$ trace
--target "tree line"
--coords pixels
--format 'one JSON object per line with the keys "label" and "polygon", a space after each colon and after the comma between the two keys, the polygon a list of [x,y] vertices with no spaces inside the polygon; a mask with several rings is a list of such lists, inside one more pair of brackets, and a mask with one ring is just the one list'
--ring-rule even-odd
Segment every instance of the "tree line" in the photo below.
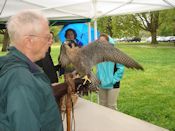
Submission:
{"label": "tree line", "polygon": [[146,13],[133,14],[129,15],[119,16],[109,16],[101,18],[98,19],[98,28],[100,32],[102,32],[106,33],[115,38],[130,37],[135,36],[140,37],[147,36],[151,36],[152,40],[151,43],[153,44],[157,44],[156,36],[158,35],[163,36],[175,36],[175,10],[174,8],[172,9],[160,11],[157,11]]}

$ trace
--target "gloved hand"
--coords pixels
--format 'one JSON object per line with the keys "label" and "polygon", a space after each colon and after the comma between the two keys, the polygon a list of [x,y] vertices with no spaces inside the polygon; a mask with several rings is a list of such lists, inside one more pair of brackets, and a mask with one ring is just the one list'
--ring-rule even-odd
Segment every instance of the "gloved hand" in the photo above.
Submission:
{"label": "gloved hand", "polygon": [[90,84],[91,83],[87,82],[84,84],[83,84],[85,80],[81,78],[76,78],[75,81],[75,89],[78,95],[82,96],[83,95],[88,95],[88,92],[90,91],[90,87],[89,89],[90,86]]}

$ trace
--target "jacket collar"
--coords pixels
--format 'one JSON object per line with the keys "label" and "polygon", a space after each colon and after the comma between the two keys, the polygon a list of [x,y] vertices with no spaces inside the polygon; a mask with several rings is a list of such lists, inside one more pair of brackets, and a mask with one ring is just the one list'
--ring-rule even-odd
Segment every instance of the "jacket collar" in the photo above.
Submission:
{"label": "jacket collar", "polygon": [[28,65],[29,68],[32,73],[36,73],[41,71],[40,70],[39,67],[28,58],[21,52],[13,46],[12,46],[8,48],[9,52],[9,54],[13,55],[14,57],[15,55],[16,60],[14,60],[18,62],[19,61],[20,62],[21,61]]}

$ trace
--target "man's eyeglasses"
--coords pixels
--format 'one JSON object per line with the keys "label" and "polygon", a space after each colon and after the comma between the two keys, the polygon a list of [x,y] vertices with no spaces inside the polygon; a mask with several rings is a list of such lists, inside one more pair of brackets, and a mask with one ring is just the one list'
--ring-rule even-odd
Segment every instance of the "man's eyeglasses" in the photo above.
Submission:
{"label": "man's eyeglasses", "polygon": [[42,38],[45,38],[48,42],[52,40],[52,35],[50,34],[46,36],[33,35],[26,35],[29,36]]}

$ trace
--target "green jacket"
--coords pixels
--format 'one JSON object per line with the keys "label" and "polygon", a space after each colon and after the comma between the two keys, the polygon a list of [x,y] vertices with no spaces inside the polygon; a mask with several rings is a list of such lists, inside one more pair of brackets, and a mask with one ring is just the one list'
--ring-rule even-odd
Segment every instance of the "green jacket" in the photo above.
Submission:
{"label": "green jacket", "polygon": [[61,116],[54,98],[53,93],[51,89],[49,80],[42,70],[35,64],[33,63],[24,55],[14,47],[11,47],[9,52],[6,56],[0,57],[0,131],[63,131]]}

